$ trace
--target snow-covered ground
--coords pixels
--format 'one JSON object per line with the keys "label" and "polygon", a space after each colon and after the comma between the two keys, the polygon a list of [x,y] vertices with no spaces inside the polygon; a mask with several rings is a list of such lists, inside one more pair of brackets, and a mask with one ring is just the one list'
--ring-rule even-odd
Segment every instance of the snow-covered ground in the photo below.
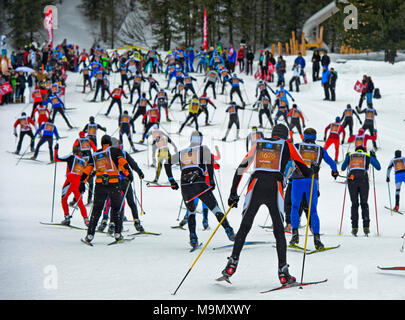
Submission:
{"label": "snow-covered ground", "polygon": [[[383,207],[388,204],[388,192],[385,180],[385,170],[396,149],[403,149],[404,113],[401,105],[405,97],[403,88],[405,61],[392,65],[383,62],[361,61],[349,61],[344,64],[331,63],[339,73],[336,102],[324,102],[320,82],[303,84],[299,93],[292,93],[307,119],[307,127],[315,127],[321,140],[325,126],[341,115],[347,103],[357,106],[359,95],[353,90],[354,84],[364,74],[371,75],[376,87],[380,88],[383,99],[374,101],[378,116],[376,121],[379,135],[377,156],[383,170],[375,172],[379,231],[378,237],[371,175],[369,200],[371,223],[371,233],[368,239],[361,234],[356,238],[350,235],[350,202],[347,194],[343,225],[343,236],[338,236],[345,185],[334,182],[328,166],[323,164],[320,175],[320,196],[318,210],[321,222],[322,240],[325,246],[342,245],[339,249],[307,256],[304,280],[313,281],[327,278],[328,282],[320,285],[262,295],[259,291],[278,286],[276,249],[270,244],[245,247],[241,255],[237,272],[232,278],[233,286],[214,281],[224,267],[232,249],[212,250],[217,246],[230,244],[221,227],[217,232],[175,297],[171,295],[200,252],[189,253],[188,231],[170,229],[175,224],[181,200],[180,192],[165,188],[147,188],[143,183],[143,205],[146,212],[141,219],[146,230],[163,233],[159,236],[139,236],[133,242],[111,247],[105,245],[112,239],[97,233],[92,248],[79,242],[85,231],[41,225],[39,221],[50,221],[52,199],[54,166],[23,160],[16,166],[18,157],[7,152],[15,150],[16,141],[12,135],[12,125],[22,110],[31,112],[31,105],[9,105],[1,107],[0,143],[3,150],[2,169],[4,182],[0,184],[0,250],[2,257],[0,264],[0,299],[242,299],[404,299],[404,274],[378,271],[376,265],[404,265],[405,257],[400,252],[405,222],[405,216],[393,215]],[[69,73],[65,106],[78,109],[69,111],[68,116],[79,129],[69,130],[61,117],[55,119],[61,136],[68,136],[60,142],[60,155],[70,153],[72,144],[90,116],[101,112],[96,118],[97,122],[107,127],[110,134],[116,130],[118,113],[115,106],[109,118],[103,116],[110,102],[90,103],[91,95],[80,94],[79,75]],[[214,102],[218,107],[213,120],[214,126],[200,128],[205,136],[204,141],[213,150],[217,144],[222,154],[219,183],[215,191],[219,202],[219,189],[226,205],[234,172],[245,153],[245,140],[227,144],[216,140],[224,136],[226,119],[225,110],[230,88],[226,96],[219,95]],[[272,233],[259,228],[266,220],[267,210],[261,207],[247,240],[274,241]],[[57,171],[54,221],[59,222],[63,219],[60,197],[65,174],[65,164],[58,164]],[[303,254],[288,251],[288,261],[291,273],[300,278]],[[202,214],[197,215],[197,233],[201,242],[206,243],[217,223],[213,214],[209,216],[211,231],[202,231]],[[253,78],[242,75],[245,81],[243,94],[247,102],[254,103],[256,82]],[[147,166],[147,152],[134,155],[148,181],[154,178],[154,169]],[[231,210],[229,216],[230,223],[237,232],[241,219],[242,196],[239,208]],[[193,128],[186,127],[181,138],[173,134],[173,139],[179,148],[186,147]],[[242,129],[241,136],[245,137],[251,111],[244,111],[240,113]],[[177,103],[171,108],[171,117],[182,122],[185,117]],[[167,123],[163,114],[162,127],[173,133],[178,127],[178,122]],[[49,161],[48,148],[44,144],[38,160]],[[75,211],[72,225],[84,226],[80,213]],[[140,140],[141,124],[137,119],[135,141]],[[195,86],[201,94],[203,78],[197,74],[198,82]],[[258,124],[257,113],[254,112],[250,125]],[[140,196],[139,180],[135,178],[136,194]],[[292,67],[293,57],[287,57],[288,70]],[[113,86],[119,82],[119,76],[112,75]],[[125,228],[135,232],[133,224],[125,223]],[[157,78],[164,87],[167,82],[158,74]],[[166,182],[166,176],[163,171],[159,181]],[[132,106],[125,104],[123,108],[132,111]],[[175,177],[179,177],[179,169],[174,169]],[[312,236],[307,247],[313,248]],[[29,146],[26,138],[22,150]],[[288,71],[286,80],[290,79],[292,72]],[[355,131],[360,127],[355,119]],[[333,156],[335,151],[331,148],[328,153]],[[234,128],[228,138],[234,137]],[[304,245],[304,236],[299,243]],[[132,217],[128,210],[125,215]]]}

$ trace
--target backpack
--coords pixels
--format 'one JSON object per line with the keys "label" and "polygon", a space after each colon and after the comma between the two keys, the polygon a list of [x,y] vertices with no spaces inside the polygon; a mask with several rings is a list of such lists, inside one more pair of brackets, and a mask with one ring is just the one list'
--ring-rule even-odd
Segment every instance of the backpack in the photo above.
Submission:
{"label": "backpack", "polygon": [[373,98],[378,99],[382,98],[381,97],[380,91],[379,88],[375,88],[374,93],[374,94]]}

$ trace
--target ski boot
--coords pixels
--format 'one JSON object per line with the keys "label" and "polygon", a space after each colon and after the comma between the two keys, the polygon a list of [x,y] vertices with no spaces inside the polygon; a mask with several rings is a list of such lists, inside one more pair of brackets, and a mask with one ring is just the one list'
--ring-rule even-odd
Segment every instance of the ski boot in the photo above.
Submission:
{"label": "ski boot", "polygon": [[363,231],[366,237],[368,237],[368,235],[370,232],[369,228],[367,227],[363,227]]}
{"label": "ski boot", "polygon": [[287,264],[278,269],[278,276],[281,284],[284,285],[291,284],[296,282],[296,278],[290,275],[289,272],[288,267],[290,266]]}
{"label": "ski boot", "polygon": [[203,223],[203,229],[206,230],[209,228],[208,219],[208,211],[204,209],[203,210],[203,220],[202,225]]}
{"label": "ski boot", "polygon": [[320,235],[318,234],[314,234],[314,243],[316,250],[320,250],[324,249],[324,246],[320,240]]}
{"label": "ski boot", "polygon": [[61,225],[69,226],[70,224],[70,218],[72,218],[68,215],[66,215],[65,218],[61,223]]}
{"label": "ski boot", "polygon": [[358,228],[352,228],[352,232],[351,232],[353,236],[357,237]]}
{"label": "ski boot", "polygon": [[19,155],[19,151],[17,149],[14,153],[14,154]]}
{"label": "ski boot", "polygon": [[123,222],[127,222],[128,220],[126,216],[124,214],[122,220]]}
{"label": "ski boot", "polygon": [[94,236],[90,234],[88,234],[84,239],[85,242],[90,243],[91,243],[91,242],[94,238]]}
{"label": "ski boot", "polygon": [[100,232],[103,232],[107,226],[107,220],[105,219],[103,219],[100,224],[97,230]]}
{"label": "ski boot", "polygon": [[238,263],[238,259],[237,259],[233,257],[228,257],[228,261],[226,266],[224,270],[222,271],[222,275],[227,279],[233,275],[236,271]]}
{"label": "ski boot", "polygon": [[226,137],[225,137],[221,139],[223,140],[221,141],[226,141]]}
{"label": "ski boot", "polygon": [[139,219],[136,219],[134,222],[135,229],[139,232],[143,232],[145,231]]}
{"label": "ski boot", "polygon": [[230,226],[226,228],[225,231],[230,241],[234,241],[235,240],[235,236],[232,226],[231,228]]}
{"label": "ski boot", "polygon": [[299,242],[299,238],[298,229],[292,229],[292,237],[289,243],[290,246],[296,246]]}
{"label": "ski boot", "polygon": [[190,233],[190,244],[193,249],[198,247],[198,239],[195,233]]}
{"label": "ski boot", "polygon": [[115,233],[114,236],[115,241],[118,241],[116,242],[123,240],[124,238],[121,233]]}
{"label": "ski boot", "polygon": [[88,226],[89,228],[89,220],[90,219],[86,218],[85,217],[84,222],[87,228]]}
{"label": "ski boot", "polygon": [[143,138],[137,143],[142,144],[144,143],[144,139]]}
{"label": "ski boot", "polygon": [[179,226],[182,227],[186,224],[187,224],[188,221],[186,216],[181,222],[180,220]]}
{"label": "ski boot", "polygon": [[292,232],[292,228],[291,224],[287,224],[287,225],[284,230],[286,232],[291,233]]}
{"label": "ski boot", "polygon": [[202,221],[203,227],[203,229],[206,230],[209,228],[208,219],[207,218],[203,218],[203,223]]}
{"label": "ski boot", "polygon": [[35,155],[29,158],[32,160],[36,160],[37,157]]}
{"label": "ski boot", "polygon": [[394,212],[398,212],[399,210],[399,205],[396,205],[393,210]]}
{"label": "ski boot", "polygon": [[134,153],[138,152],[140,151],[133,146],[132,149],[133,154]]}
{"label": "ski boot", "polygon": [[110,223],[108,227],[108,231],[107,231],[109,235],[113,235],[115,231],[115,225],[114,223]]}

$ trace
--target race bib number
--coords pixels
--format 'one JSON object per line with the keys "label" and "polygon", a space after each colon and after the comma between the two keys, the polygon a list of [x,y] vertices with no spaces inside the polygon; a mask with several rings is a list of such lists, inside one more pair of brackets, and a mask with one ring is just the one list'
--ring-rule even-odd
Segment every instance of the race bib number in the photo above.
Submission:
{"label": "race bib number", "polygon": [[86,151],[90,150],[91,147],[90,142],[88,139],[81,139],[79,140],[80,146],[81,151]]}
{"label": "race bib number", "polygon": [[338,134],[339,132],[339,125],[337,124],[333,124],[331,127],[331,133],[335,133]]}
{"label": "race bib number", "polygon": [[75,157],[72,168],[71,172],[78,175],[81,175],[83,171],[86,166],[86,161],[77,157]]}
{"label": "race bib number", "polygon": [[366,119],[369,120],[373,120],[374,118],[374,111],[366,111]]}
{"label": "race bib number", "polygon": [[351,155],[349,167],[351,170],[354,169],[365,169],[366,161],[365,163],[365,158],[366,156],[362,154],[354,154],[352,155]]}
{"label": "race bib number", "polygon": [[46,131],[53,132],[54,126],[54,125],[50,123],[46,123],[45,126],[44,130]]}
{"label": "race bib number", "polygon": [[397,159],[399,160],[394,160],[394,164],[395,172],[405,170],[405,163],[404,159]]}
{"label": "race bib number", "polygon": [[198,103],[192,103],[190,108],[190,112],[195,113],[197,113],[199,109],[199,107]]}
{"label": "race bib number", "polygon": [[314,162],[318,163],[319,155],[319,150],[320,150],[318,146],[304,145],[300,145],[299,150],[299,152],[305,163],[309,166]]}
{"label": "race bib number", "polygon": [[180,157],[181,167],[183,168],[195,166],[198,166],[198,149],[185,149],[187,150],[182,150],[180,153]]}
{"label": "race bib number", "polygon": [[255,162],[255,169],[262,169],[268,171],[280,171],[281,162],[281,158],[282,144],[269,142],[259,142],[257,145],[257,150]]}
{"label": "race bib number", "polygon": [[96,171],[99,172],[105,172],[112,171],[114,170],[114,166],[112,162],[109,149],[108,150],[102,151],[94,154],[93,156],[95,164]]}

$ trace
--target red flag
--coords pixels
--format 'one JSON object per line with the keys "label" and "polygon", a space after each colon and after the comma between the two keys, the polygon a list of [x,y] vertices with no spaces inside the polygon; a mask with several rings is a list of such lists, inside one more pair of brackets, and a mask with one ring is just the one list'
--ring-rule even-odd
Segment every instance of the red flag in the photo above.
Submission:
{"label": "red flag", "polygon": [[204,28],[203,32],[204,42],[204,50],[207,50],[207,20],[206,9],[204,9]]}
{"label": "red flag", "polygon": [[50,7],[47,10],[46,14],[45,12],[45,24],[47,28],[49,40],[49,45],[51,49],[53,46],[53,12],[51,8]]}
{"label": "red flag", "polygon": [[354,90],[357,92],[361,93],[363,89],[363,84],[359,81],[357,81],[354,87]]}
{"label": "red flag", "polygon": [[12,88],[10,84],[7,82],[5,83],[3,83],[0,87],[0,95],[4,95],[9,93],[12,92]]}
{"label": "red flag", "polygon": [[268,72],[271,74],[273,74],[275,70],[275,66],[270,62],[268,68]]}

